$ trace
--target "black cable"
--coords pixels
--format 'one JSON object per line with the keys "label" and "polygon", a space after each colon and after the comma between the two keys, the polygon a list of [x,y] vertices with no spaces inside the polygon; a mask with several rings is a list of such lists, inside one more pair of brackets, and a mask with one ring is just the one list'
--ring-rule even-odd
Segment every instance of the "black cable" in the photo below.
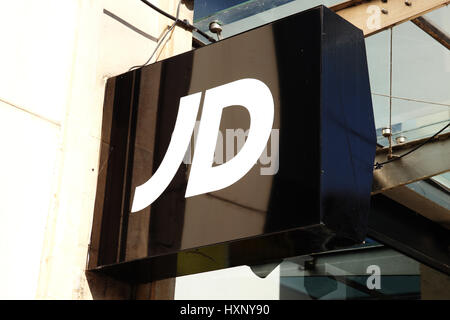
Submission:
{"label": "black cable", "polygon": [[141,3],[142,2],[159,13],[176,22],[174,23],[188,31],[193,32],[197,32],[211,42],[216,42],[216,40],[204,32],[198,29],[193,25],[189,23],[189,21],[185,19],[183,20],[179,20],[179,19],[164,11],[152,4],[146,0],[141,0]]}
{"label": "black cable", "polygon": [[140,0],[150,7],[161,14],[174,21],[178,20],[173,16],[166,12],[160,9],[154,5],[149,2],[145,0]]}
{"label": "black cable", "polygon": [[410,154],[420,148],[424,145],[433,140],[436,136],[442,132],[450,126],[450,122],[440,130],[437,132],[432,136],[414,148],[407,152],[397,157],[393,158],[381,163],[376,162],[374,165],[374,168],[375,170],[380,169],[386,164],[400,159]]}

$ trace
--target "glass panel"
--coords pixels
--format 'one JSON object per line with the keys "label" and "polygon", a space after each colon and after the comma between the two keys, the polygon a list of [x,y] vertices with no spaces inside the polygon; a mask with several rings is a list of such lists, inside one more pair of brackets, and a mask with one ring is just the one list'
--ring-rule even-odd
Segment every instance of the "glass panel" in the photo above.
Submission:
{"label": "glass panel", "polygon": [[[390,42],[391,30],[384,31],[371,37],[366,38],[366,45],[376,127],[378,143],[384,146],[388,145],[387,139],[382,136],[382,127],[389,127],[389,108],[392,104],[392,122],[393,144],[397,143],[397,138],[402,137],[408,141],[424,138],[432,135],[446,125],[450,119],[450,54],[448,50],[412,23],[408,22],[393,28],[392,73],[392,96],[390,96]],[[441,11],[437,17],[448,14],[448,11]],[[444,133],[450,131],[449,127]]]}
{"label": "glass panel", "polygon": [[[418,181],[407,185],[407,187],[426,198],[445,208],[449,210],[449,216],[450,214],[450,194],[444,190],[436,187],[426,181]],[[446,178],[446,176],[450,176],[450,172],[446,174],[442,175],[443,177],[436,176],[436,180],[450,182],[444,178]]]}
{"label": "glass panel", "polygon": [[[422,265],[418,262],[396,251],[383,246],[368,238],[366,244],[358,247],[311,256],[301,256],[286,259],[274,269],[274,265],[254,267],[262,270],[267,269],[268,276],[261,278],[254,274],[248,266],[244,266],[176,278],[175,299],[270,299],[321,300],[338,299],[343,300],[366,299],[413,299],[444,298],[450,296],[450,287],[440,285],[449,281],[450,277]],[[433,288],[442,287],[433,293]]]}
{"label": "glass panel", "polygon": [[[384,146],[388,144],[387,140],[382,135],[382,128],[389,127],[389,97],[380,95],[372,94],[372,101],[374,114],[375,124],[376,129],[377,141],[379,144]],[[392,129],[396,128],[394,125]]]}
{"label": "glass panel", "polygon": [[443,32],[450,34],[450,18],[449,20],[450,12],[450,6],[446,6],[439,9],[433,11],[423,16],[436,27]]}
{"label": "glass panel", "polygon": [[280,266],[280,299],[323,300],[338,299],[342,300],[365,299],[420,299],[420,272],[419,263],[393,250],[381,246],[377,246],[359,250],[355,250],[315,256],[299,257],[287,259]]}
{"label": "glass panel", "polygon": [[[433,134],[443,127],[450,118],[450,54],[448,50],[412,23],[407,22],[393,28],[392,73],[393,80],[392,87],[392,108],[393,144],[398,137],[405,137],[409,141],[429,136]],[[209,24],[212,20],[219,20],[223,25],[222,37],[225,38],[306,9],[322,4],[329,6],[342,2],[338,0],[277,0],[273,1],[263,0],[241,1],[243,0],[217,1],[196,0],[195,5],[196,14],[195,21],[196,26],[207,33]],[[378,141],[382,145],[387,145],[387,141],[381,134],[381,128],[389,126],[390,84],[390,29],[366,38],[366,44],[371,87],[373,95],[373,102]],[[424,15],[427,19],[445,32],[450,32],[450,7],[444,7]]]}
{"label": "glass panel", "polygon": [[438,103],[450,106],[450,51],[412,23],[408,22],[394,28],[393,37],[393,96],[402,98],[406,98],[431,103]]}
{"label": "glass panel", "polygon": [[[222,36],[224,38],[231,36],[293,14],[322,4],[327,6],[331,6],[343,2],[343,0],[250,0],[245,2],[237,0],[224,2],[218,5],[218,1],[202,0],[196,0],[194,9],[194,23],[196,27],[203,31],[215,36],[209,32],[209,25],[212,20],[219,20],[223,27]],[[200,12],[195,12],[198,7]],[[222,10],[217,12],[214,10]]]}
{"label": "glass panel", "polygon": [[[393,140],[395,144],[397,138],[401,136],[405,137],[407,142],[427,137],[433,135],[445,126],[448,122],[450,118],[450,108],[446,106],[441,106],[432,104],[393,98],[392,103]],[[442,132],[450,132],[450,128],[449,128]]]}
{"label": "glass panel", "polygon": [[194,0],[194,21],[197,21],[214,14],[220,11],[248,1],[249,0],[225,0],[227,1],[221,0]]}
{"label": "glass panel", "polygon": [[[390,73],[389,74],[390,64],[389,54],[390,46],[390,31],[388,30],[376,34],[365,39],[366,48],[371,90],[373,94],[382,95],[389,95],[389,91]],[[386,110],[383,110],[383,114],[386,113]],[[387,109],[387,113],[390,111]]]}
{"label": "glass panel", "polygon": [[448,172],[443,174],[435,176],[432,179],[433,181],[438,184],[449,193],[450,193],[450,172]]}

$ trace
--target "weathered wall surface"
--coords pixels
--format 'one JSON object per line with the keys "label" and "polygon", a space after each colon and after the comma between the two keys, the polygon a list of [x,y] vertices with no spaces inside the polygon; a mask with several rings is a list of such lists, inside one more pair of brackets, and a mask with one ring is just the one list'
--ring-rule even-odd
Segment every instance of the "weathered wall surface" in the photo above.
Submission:
{"label": "weathered wall surface", "polygon": [[[144,63],[149,57],[162,33],[172,22],[138,1],[102,0],[39,1],[19,0],[0,3],[0,37],[2,44],[0,55],[0,223],[0,250],[2,257],[0,268],[0,299],[63,299],[128,298],[134,295],[133,288],[107,279],[86,279],[85,271],[92,221],[97,179],[100,170],[99,153],[101,147],[107,147],[101,139],[101,126],[105,83],[107,78],[125,72],[132,66]],[[191,34],[177,27],[157,57],[162,59],[191,49]],[[154,4],[175,16],[178,0],[152,0]],[[183,4],[180,17],[192,21],[192,8]],[[142,298],[157,297],[154,286],[145,288]]]}

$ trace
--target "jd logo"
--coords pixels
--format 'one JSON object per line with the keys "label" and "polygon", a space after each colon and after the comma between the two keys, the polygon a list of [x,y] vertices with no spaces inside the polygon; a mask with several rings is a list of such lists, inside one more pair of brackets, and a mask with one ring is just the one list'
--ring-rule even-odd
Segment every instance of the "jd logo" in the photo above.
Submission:
{"label": "jd logo", "polygon": [[[243,177],[253,166],[264,150],[271,133],[274,117],[274,107],[273,98],[269,88],[259,80],[247,78],[239,80],[210,89],[205,92],[204,102],[190,174],[185,197],[189,197],[219,190],[231,185]],[[152,177],[146,182],[136,188],[131,211],[135,212],[144,209],[156,200],[167,187],[177,171],[186,153],[196,121],[202,93],[196,93],[181,98],[175,126],[169,146],[162,162]],[[237,155],[225,163],[217,166],[213,166],[214,154],[223,108],[238,105],[246,108],[250,116],[250,126],[247,139]]]}

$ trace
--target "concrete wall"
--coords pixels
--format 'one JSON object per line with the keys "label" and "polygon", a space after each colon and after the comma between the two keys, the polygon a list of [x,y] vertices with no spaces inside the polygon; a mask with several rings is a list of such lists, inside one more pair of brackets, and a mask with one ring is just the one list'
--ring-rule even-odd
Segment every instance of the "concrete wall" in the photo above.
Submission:
{"label": "concrete wall", "polygon": [[[99,163],[99,152],[101,145],[101,126],[104,89],[107,78],[125,72],[132,66],[144,63],[153,51],[157,40],[171,21],[152,10],[139,1],[100,0],[15,0],[0,3],[0,38],[2,42],[0,57],[0,248],[2,262],[0,266],[0,299],[84,299],[108,297],[126,298],[133,294],[128,287],[108,279],[86,279],[85,268],[89,243]],[[191,34],[177,27],[158,56],[159,60],[191,49]],[[175,15],[178,0],[151,0],[154,4]],[[192,9],[182,4],[181,17],[192,21]]]}

